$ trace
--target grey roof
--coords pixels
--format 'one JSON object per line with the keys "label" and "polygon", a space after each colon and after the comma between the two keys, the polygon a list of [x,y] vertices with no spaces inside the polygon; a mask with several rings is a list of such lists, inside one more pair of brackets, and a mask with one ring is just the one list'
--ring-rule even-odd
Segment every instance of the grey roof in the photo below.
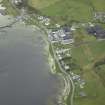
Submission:
{"label": "grey roof", "polygon": [[79,95],[83,97],[87,96],[85,92],[80,92]]}
{"label": "grey roof", "polygon": [[14,0],[14,4],[18,6],[22,5],[24,1],[22,0]]}
{"label": "grey roof", "polygon": [[65,35],[63,38],[63,40],[66,40],[71,39],[71,36],[69,35]]}
{"label": "grey roof", "polygon": [[89,34],[91,34],[98,38],[105,38],[105,28],[104,30],[101,26],[97,25],[96,26],[87,28],[88,35]]}
{"label": "grey roof", "polygon": [[6,15],[6,11],[1,9],[0,10],[0,14],[5,15]]}

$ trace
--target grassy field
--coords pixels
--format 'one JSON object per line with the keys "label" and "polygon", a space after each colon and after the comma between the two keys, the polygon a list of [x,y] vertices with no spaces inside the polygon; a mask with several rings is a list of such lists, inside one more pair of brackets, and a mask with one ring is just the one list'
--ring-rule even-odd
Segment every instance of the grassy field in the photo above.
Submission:
{"label": "grassy field", "polygon": [[105,58],[105,41],[93,41],[93,42],[86,44],[81,45],[77,47],[74,47],[72,51],[72,56],[80,66],[82,69],[81,73],[79,74],[83,74],[81,76],[85,79],[86,83],[85,87],[82,91],[86,92],[87,96],[83,98],[84,97],[79,97],[79,96],[75,98],[75,105],[105,105],[105,99],[104,101],[105,93],[105,85],[103,84],[105,79],[105,66],[101,66],[102,69],[96,73],[95,68],[93,68],[94,64],[102,59]]}
{"label": "grassy field", "polygon": [[57,2],[59,0],[28,0],[29,6],[30,4],[33,8],[34,7],[38,9],[42,9],[51,5]]}
{"label": "grassy field", "polygon": [[105,0],[91,0],[91,1],[93,5],[97,12],[98,11],[104,11],[105,13]]}
{"label": "grassy field", "polygon": [[101,81],[100,77],[93,71],[89,69],[88,69],[85,71],[84,72],[83,76],[86,81],[86,84],[84,89],[81,90],[85,92],[87,96],[85,97],[80,97],[80,96],[75,98],[74,102],[76,103],[73,105],[105,105],[105,99],[104,101],[105,93],[105,87],[104,87],[102,82]]}
{"label": "grassy field", "polygon": [[99,60],[103,57],[105,57],[105,41],[94,41],[92,42],[87,43],[89,44],[84,44],[73,48],[72,50],[72,54],[73,58],[75,58],[80,65],[85,67],[86,66],[89,64],[93,64],[91,63],[95,64],[94,63]]}
{"label": "grassy field", "polygon": [[72,21],[80,21],[84,22],[87,21],[91,21],[93,16],[93,8],[95,8],[95,10],[100,11],[105,11],[105,5],[104,7],[105,1],[105,0],[27,0],[29,1],[29,5],[35,8],[36,9],[38,9],[41,13],[45,15],[50,16],[56,21],[60,22],[61,23],[68,23]]}
{"label": "grassy field", "polygon": [[3,0],[2,2],[3,4],[6,8],[6,13],[13,16],[17,16],[19,13],[18,9],[13,6],[9,1],[10,0]]}

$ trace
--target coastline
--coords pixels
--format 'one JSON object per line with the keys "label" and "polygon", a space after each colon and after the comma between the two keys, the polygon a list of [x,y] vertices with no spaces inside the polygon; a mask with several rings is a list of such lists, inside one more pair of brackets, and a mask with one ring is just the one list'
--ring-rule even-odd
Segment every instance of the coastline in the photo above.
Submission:
{"label": "coastline", "polygon": [[[70,81],[68,75],[67,77],[68,73],[66,76],[66,73],[61,70],[58,72],[57,68],[58,69],[57,67],[56,69],[56,63],[57,63],[59,62],[55,62],[54,58],[49,49],[50,43],[48,40],[48,38],[47,29],[43,26],[40,25],[39,22],[38,23],[35,19],[36,24],[31,24],[33,23],[29,24],[28,22],[28,25],[32,25],[36,27],[42,32],[46,35],[43,37],[43,41],[44,40],[46,44],[45,51],[47,53],[49,65],[50,67],[50,71],[52,74],[56,74],[60,76],[61,79],[62,77],[62,83],[64,83],[63,87],[61,87],[60,91],[62,91],[60,95],[59,93],[57,97],[58,97],[58,103],[62,105],[67,105],[67,102],[66,101],[70,93],[70,89],[71,91],[70,86],[70,82],[69,84]],[[62,68],[58,68],[60,69]],[[27,24],[27,21],[26,22]]]}

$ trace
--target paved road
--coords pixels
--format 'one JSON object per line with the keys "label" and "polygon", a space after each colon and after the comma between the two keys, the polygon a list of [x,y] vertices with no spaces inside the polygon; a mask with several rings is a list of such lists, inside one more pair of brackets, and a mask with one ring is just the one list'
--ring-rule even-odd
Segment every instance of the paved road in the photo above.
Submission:
{"label": "paved road", "polygon": [[54,56],[54,58],[57,62],[62,73],[63,73],[63,77],[66,79],[64,79],[65,83],[64,96],[65,98],[65,96],[69,96],[69,94],[71,94],[70,101],[71,105],[73,105],[73,101],[75,89],[75,86],[71,76],[71,72],[70,74],[68,73],[62,68],[60,63],[58,57],[57,57],[53,47],[52,42],[51,45]]}

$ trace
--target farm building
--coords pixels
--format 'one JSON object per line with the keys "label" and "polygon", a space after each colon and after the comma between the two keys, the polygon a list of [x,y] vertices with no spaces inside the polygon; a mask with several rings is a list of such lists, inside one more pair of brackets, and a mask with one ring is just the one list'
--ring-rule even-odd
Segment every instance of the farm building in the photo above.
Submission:
{"label": "farm building", "polygon": [[56,29],[52,30],[49,34],[49,37],[50,41],[54,43],[55,42],[61,42],[63,44],[69,44],[74,42],[74,41],[71,30],[69,28],[65,27],[66,28]]}
{"label": "farm building", "polygon": [[87,29],[88,34],[95,36],[97,38],[101,38],[99,39],[104,38],[105,38],[105,29],[98,25],[95,25],[97,26],[87,28]]}

